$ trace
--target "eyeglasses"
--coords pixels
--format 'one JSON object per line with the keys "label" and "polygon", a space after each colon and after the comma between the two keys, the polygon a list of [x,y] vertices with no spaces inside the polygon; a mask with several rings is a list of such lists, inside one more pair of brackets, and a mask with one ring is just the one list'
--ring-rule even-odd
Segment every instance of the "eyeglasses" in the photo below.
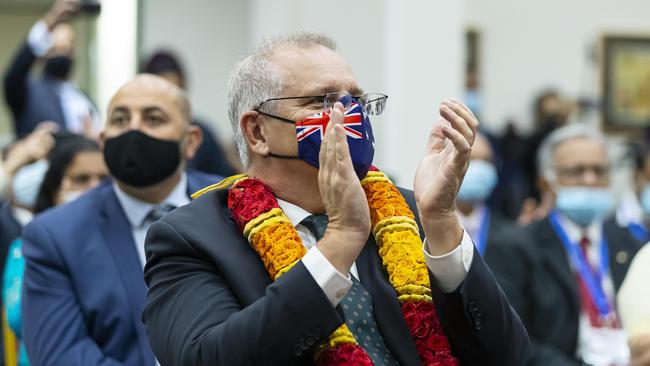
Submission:
{"label": "eyeglasses", "polygon": [[301,105],[307,108],[313,109],[317,112],[331,109],[336,102],[341,102],[345,109],[349,109],[353,102],[359,103],[368,115],[381,115],[384,111],[388,95],[377,93],[368,93],[358,96],[354,96],[349,93],[343,92],[333,92],[327,94],[311,96],[286,97],[270,98],[260,103],[256,109],[259,111],[265,103],[283,100],[304,100]]}
{"label": "eyeglasses", "polygon": [[577,165],[579,166],[556,166],[556,171],[558,175],[563,177],[567,179],[576,180],[580,180],[585,176],[587,172],[591,172],[594,176],[596,180],[601,181],[606,180],[609,176],[609,166],[605,165],[601,165],[587,166]]}

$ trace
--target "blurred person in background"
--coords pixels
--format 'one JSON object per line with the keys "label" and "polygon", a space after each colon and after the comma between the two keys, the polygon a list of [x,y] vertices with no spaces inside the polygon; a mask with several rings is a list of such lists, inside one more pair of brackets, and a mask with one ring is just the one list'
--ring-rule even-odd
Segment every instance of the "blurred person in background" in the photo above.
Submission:
{"label": "blurred person in background", "polygon": [[650,286],[648,286],[648,279],[650,279],[650,245],[646,245],[637,254],[631,264],[625,280],[618,294],[619,309],[624,327],[630,340],[631,362],[631,366],[650,366]]}
{"label": "blurred person in background", "polygon": [[[0,164],[0,273],[3,273],[6,259],[11,242],[20,235],[23,225],[29,221],[33,215],[31,211],[31,204],[38,189],[38,173],[31,183],[24,178],[30,176],[21,172],[19,179],[22,183],[16,184],[14,190],[18,190],[18,199],[13,198],[12,183],[16,174],[24,167],[45,158],[54,144],[52,132],[56,130],[56,125],[45,123],[24,139],[16,141],[4,150],[3,159]],[[4,341],[0,332],[0,365],[4,360]],[[23,200],[23,205],[17,202]],[[0,307],[3,302],[0,298]]]}
{"label": "blurred person in background", "polygon": [[[72,201],[88,190],[98,185],[108,174],[100,148],[97,142],[81,136],[72,135],[60,138],[48,158],[49,166],[41,184],[34,206],[34,215],[52,207]],[[4,271],[2,296],[4,307],[4,317],[9,325],[2,330],[6,345],[10,339],[17,339],[18,347],[6,349],[5,356],[6,364],[11,365],[10,360],[16,360],[16,364],[22,366],[30,365],[22,342],[20,309],[24,266],[24,259],[22,255],[22,238],[17,238],[9,247],[6,263]],[[12,354],[17,348],[19,353]]]}
{"label": "blurred person in background", "polygon": [[527,224],[540,218],[546,216],[552,205],[552,195],[542,189],[538,177],[539,169],[537,159],[539,148],[543,140],[552,132],[568,123],[573,108],[571,102],[556,90],[550,89],[542,92],[536,97],[533,105],[534,117],[533,134],[524,140],[524,149],[521,164],[523,179],[522,183],[525,189],[525,199],[521,203],[518,221],[523,224]]}
{"label": "blurred person in background", "polygon": [[[56,0],[50,9],[31,29],[26,40],[19,48],[4,76],[4,90],[6,101],[13,115],[15,133],[19,138],[31,133],[41,121],[53,121],[63,130],[95,137],[100,128],[100,119],[97,109],[84,92],[79,89],[71,79],[74,62],[74,30],[68,22],[74,18],[80,9],[80,0]],[[38,77],[30,77],[31,70],[39,59],[44,63],[43,74]]]}
{"label": "blurred person in background", "polygon": [[191,107],[182,89],[157,76],[145,74],[137,76],[118,90],[109,103],[106,126],[102,134],[104,158],[113,181],[102,184],[70,203],[50,209],[37,216],[23,231],[23,252],[25,264],[21,310],[23,340],[31,364],[76,366],[109,365],[153,366],[156,362],[147,340],[141,317],[147,290],[143,277],[143,268],[145,264],[144,239],[150,225],[172,209],[188,203],[190,194],[222,178],[186,170],[186,163],[195,153],[201,141],[201,129],[191,124]]}
{"label": "blurred person in background", "polygon": [[535,264],[534,255],[525,244],[531,241],[522,229],[488,204],[488,200],[498,182],[492,146],[485,136],[479,132],[472,149],[469,166],[458,193],[457,200],[457,212],[461,223],[472,239],[478,251],[484,258],[515,309],[522,309],[525,305],[528,290],[527,286],[532,280],[532,268]]}
{"label": "blurred person in background", "polygon": [[[226,152],[215,133],[208,127],[208,123],[193,117],[192,122],[203,130],[203,141],[196,154],[192,159],[188,161],[188,168],[211,174],[222,176],[230,176],[236,174],[236,169],[232,166],[230,158],[235,151],[230,151]],[[141,72],[157,75],[168,80],[184,90],[187,90],[187,83],[186,75],[177,57],[169,51],[156,51],[146,61],[141,68]],[[227,150],[234,150],[232,146]]]}
{"label": "blurred person in background", "polygon": [[604,137],[598,130],[584,124],[574,124],[554,130],[540,145],[538,159],[543,186],[553,195],[554,207],[545,218],[528,226],[526,230],[533,241],[530,250],[538,253],[539,263],[534,268],[533,281],[527,286],[531,289],[527,294],[527,304],[519,310],[530,334],[533,345],[533,356],[529,364],[563,366],[586,364],[596,366],[626,365],[629,361],[629,350],[626,337],[622,329],[615,299],[632,259],[641,246],[625,228],[619,227],[611,216],[615,203],[610,187],[610,163]]}
{"label": "blurred person in background", "polygon": [[32,219],[38,190],[47,170],[47,157],[50,151],[55,144],[53,133],[56,129],[56,125],[48,123],[42,125],[25,138],[14,143],[7,150],[6,158],[0,168],[1,187],[4,193],[0,205],[0,266],[4,266],[6,253],[10,244],[20,235],[23,226]]}
{"label": "blurred person in background", "polygon": [[634,181],[632,186],[629,190],[625,191],[617,208],[616,215],[616,220],[619,225],[628,229],[635,238],[644,244],[650,241],[650,149],[646,143],[633,147],[635,162]]}

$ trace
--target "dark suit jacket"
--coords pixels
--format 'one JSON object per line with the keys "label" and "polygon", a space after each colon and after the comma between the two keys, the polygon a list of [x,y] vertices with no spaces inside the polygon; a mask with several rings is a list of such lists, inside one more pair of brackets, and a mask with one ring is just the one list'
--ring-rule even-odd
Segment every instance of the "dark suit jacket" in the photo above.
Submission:
{"label": "dark suit jacket", "polygon": [[[235,226],[226,207],[227,190],[211,191],[151,226],[146,242],[147,261],[145,277],[149,290],[143,317],[151,345],[162,365],[230,366],[241,365],[313,365],[311,348],[322,341],[344,321],[300,261],[276,282],[271,281],[258,256]],[[527,357],[529,344],[525,329],[476,251],[472,265],[463,284],[454,293],[442,293],[432,276],[432,294],[443,326],[449,338],[454,354],[461,358],[462,365],[522,365]],[[356,263],[360,279],[374,299],[375,317],[384,340],[402,366],[422,365],[394,292],[386,278],[374,240],[371,236]],[[412,193],[403,191],[411,207],[415,207]]]}
{"label": "dark suit jacket", "polygon": [[[23,251],[26,262],[22,306],[24,342],[32,365],[62,365],[71,366],[112,365],[153,366],[155,361],[147,341],[140,315],[145,303],[146,288],[130,225],[116,196],[112,184],[108,182],[92,190],[72,203],[52,209],[35,218],[25,229]],[[218,178],[196,173],[188,173],[188,191],[194,191],[215,182]]]}
{"label": "dark suit jacket", "polygon": [[[527,246],[527,258],[534,258],[528,269],[524,268],[518,275],[525,274],[533,277],[527,285],[528,292],[519,292],[516,297],[521,299],[514,302],[517,306],[531,336],[533,350],[530,365],[546,365],[569,366],[580,365],[581,361],[575,359],[578,337],[579,320],[581,307],[576,276],[572,271],[568,257],[562,243],[553,230],[547,218],[529,225],[526,229],[532,239]],[[610,272],[616,291],[620,288],[632,258],[642,245],[631,236],[626,228],[617,227],[614,219],[605,221],[604,231],[609,247],[609,256]],[[518,262],[517,258],[512,254],[509,261]]]}
{"label": "dark suit jacket", "polygon": [[506,294],[509,301],[524,322],[529,311],[528,304],[530,284],[533,280],[534,272],[530,270],[535,264],[535,257],[531,254],[529,248],[531,240],[527,232],[510,220],[492,210],[484,259],[486,263],[493,273],[497,281]]}
{"label": "dark suit jacket", "polygon": [[39,123],[50,120],[58,124],[63,132],[66,128],[66,123],[61,105],[61,100],[58,94],[57,89],[60,82],[47,77],[35,78],[30,78],[30,71],[37,58],[26,41],[21,45],[12,62],[7,69],[4,78],[4,85],[5,99],[13,114],[15,131],[18,138],[23,137],[33,131]]}

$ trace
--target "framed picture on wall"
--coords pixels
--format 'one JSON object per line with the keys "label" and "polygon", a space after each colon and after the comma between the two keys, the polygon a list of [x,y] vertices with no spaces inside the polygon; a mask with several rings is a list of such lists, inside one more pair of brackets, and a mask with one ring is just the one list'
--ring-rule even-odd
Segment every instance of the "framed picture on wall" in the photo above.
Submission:
{"label": "framed picture on wall", "polygon": [[603,105],[603,125],[607,128],[641,128],[650,127],[650,36],[613,36],[603,36],[603,61],[602,65],[603,87],[602,101]]}

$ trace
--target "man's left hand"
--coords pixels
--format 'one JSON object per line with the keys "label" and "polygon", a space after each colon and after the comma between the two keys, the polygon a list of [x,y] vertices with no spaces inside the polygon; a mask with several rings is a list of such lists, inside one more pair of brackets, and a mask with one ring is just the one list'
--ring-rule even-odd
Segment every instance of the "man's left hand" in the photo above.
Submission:
{"label": "man's left hand", "polygon": [[456,208],[456,197],[469,163],[471,151],[476,135],[479,123],[473,113],[461,102],[455,100],[443,101],[439,109],[442,119],[435,125],[430,133],[425,153],[416,172],[414,184],[414,191],[421,222],[423,226],[431,255],[438,256],[449,253],[458,246],[462,238],[463,231],[455,212]]}

